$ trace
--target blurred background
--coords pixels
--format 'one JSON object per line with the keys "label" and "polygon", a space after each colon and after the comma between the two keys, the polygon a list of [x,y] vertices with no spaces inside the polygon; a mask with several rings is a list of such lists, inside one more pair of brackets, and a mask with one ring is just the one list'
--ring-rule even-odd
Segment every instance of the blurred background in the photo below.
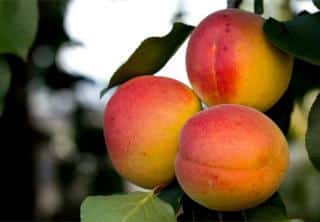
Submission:
{"label": "blurred background", "polygon": [[[181,21],[195,26],[207,15],[217,10],[226,8],[226,1],[222,0],[101,0],[39,0],[40,20],[38,33],[26,65],[14,58],[8,58],[12,74],[11,81],[9,75],[0,75],[0,97],[5,97],[4,103],[0,105],[0,127],[1,143],[0,168],[2,175],[0,185],[0,197],[5,206],[1,211],[0,220],[18,220],[79,221],[81,201],[88,195],[104,195],[136,189],[136,187],[121,179],[113,169],[107,156],[102,129],[103,109],[113,90],[100,100],[99,93],[107,84],[112,74],[130,55],[144,38],[151,36],[161,36],[170,31],[173,21]],[[320,175],[311,165],[307,156],[304,143],[307,114],[316,95],[320,84],[315,83],[311,90],[304,90],[295,103],[289,137],[291,161],[289,174],[280,191],[290,216],[302,218],[306,221],[320,221]],[[265,17],[271,16],[280,20],[286,20],[305,10],[312,12],[317,11],[310,0],[265,0]],[[164,68],[160,71],[159,75],[173,77],[189,85],[185,71],[184,58],[186,45],[185,43]],[[240,7],[253,12],[253,0],[244,0]],[[310,75],[309,71],[320,76],[319,69],[307,70],[301,64],[299,71]],[[11,87],[5,96],[2,87]]]}

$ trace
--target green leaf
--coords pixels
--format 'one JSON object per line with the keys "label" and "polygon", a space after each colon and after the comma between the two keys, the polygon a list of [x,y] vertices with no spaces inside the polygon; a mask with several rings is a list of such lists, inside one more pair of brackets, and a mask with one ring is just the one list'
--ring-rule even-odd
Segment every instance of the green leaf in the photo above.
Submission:
{"label": "green leaf", "polygon": [[36,33],[37,29],[38,17],[37,0],[0,0],[0,54],[8,53],[17,55],[23,59],[26,60],[28,52],[35,38]]}
{"label": "green leaf", "polygon": [[181,188],[177,182],[175,182],[166,187],[158,193],[158,197],[164,201],[170,204],[176,212],[178,211],[182,204],[182,198],[184,194],[183,190]]}
{"label": "green leaf", "polygon": [[314,167],[318,170],[320,170],[320,118],[320,95],[318,95],[314,103],[311,108],[308,119],[308,127],[306,135],[306,147],[308,152],[309,158],[311,161]]}
{"label": "green leaf", "polygon": [[320,28],[316,28],[320,26],[320,12],[316,12],[318,13],[312,14],[304,13],[287,22],[279,22],[272,18],[270,18],[265,22],[264,26],[264,30],[268,39],[277,47],[286,52],[293,55],[298,58],[305,61],[313,64],[320,65],[320,46],[319,42],[320,36]]}
{"label": "green leaf", "polygon": [[198,222],[205,221],[205,222],[209,221],[213,221],[214,222],[219,220],[218,215],[216,211],[210,210],[198,204],[185,195],[186,196],[183,196],[182,204],[183,202],[182,213],[177,217],[178,222]]}
{"label": "green leaf", "polygon": [[186,196],[183,197],[183,213],[179,215],[178,220],[180,222],[196,222],[200,221],[221,222],[235,222],[233,221],[242,222],[260,222],[264,221],[277,222],[291,222],[291,219],[287,216],[285,206],[278,193],[276,193],[270,198],[266,201],[260,205],[254,208],[246,210],[234,212],[221,212],[210,210],[206,208],[201,206]]}
{"label": "green leaf", "polygon": [[290,222],[291,220],[287,215],[286,211],[285,206],[279,194],[277,193],[272,196],[272,197],[262,204],[255,208],[250,209],[245,211],[245,215],[246,219],[247,222],[254,222],[269,221],[286,222]]}
{"label": "green leaf", "polygon": [[6,95],[9,88],[11,76],[10,71],[9,65],[8,64],[4,57],[1,56],[0,59],[0,114],[2,113],[4,105],[4,100]]}
{"label": "green leaf", "polygon": [[264,10],[263,0],[254,0],[254,12],[257,14],[263,14]]}
{"label": "green leaf", "polygon": [[178,217],[178,221],[181,222],[236,222],[234,221],[240,222],[244,222],[243,212],[220,212],[213,210],[211,210],[202,206],[195,202],[185,195],[183,197],[183,205],[182,212]]}
{"label": "green leaf", "polygon": [[290,85],[288,89],[285,93],[280,99],[271,109],[266,112],[266,115],[269,117],[276,123],[283,133],[285,136],[288,133],[290,124],[291,116],[294,106],[294,96]]}
{"label": "green leaf", "polygon": [[266,201],[260,205],[254,208],[246,210],[244,213],[245,217],[245,222],[259,222],[263,221],[278,222],[291,222],[295,221],[298,222],[303,222],[302,220],[298,219],[294,219],[290,218],[287,214],[285,205],[281,197],[277,191],[275,194]]}
{"label": "green leaf", "polygon": [[134,77],[142,75],[152,75],[161,69],[174,54],[180,46],[185,40],[193,29],[193,26],[186,25],[182,23],[174,23],[173,27],[169,34],[163,37],[152,37],[145,39],[135,51],[124,64],[120,66],[118,70],[114,73],[111,79],[107,88],[100,93],[102,97],[106,91],[112,87],[122,83]]}
{"label": "green leaf", "polygon": [[320,9],[320,0],[313,0],[313,2],[316,7]]}
{"label": "green leaf", "polygon": [[81,208],[81,221],[84,222],[161,222],[176,222],[175,214],[172,208],[166,203],[162,201],[151,192],[147,193],[141,192],[135,192],[127,194],[122,194],[107,196],[97,196],[89,197],[82,203]]}
{"label": "green leaf", "polygon": [[303,98],[305,94],[311,90],[320,88],[320,66],[315,65],[302,61],[298,59],[295,59],[291,81],[290,86],[292,90],[291,90],[296,101],[298,100],[302,101]]}

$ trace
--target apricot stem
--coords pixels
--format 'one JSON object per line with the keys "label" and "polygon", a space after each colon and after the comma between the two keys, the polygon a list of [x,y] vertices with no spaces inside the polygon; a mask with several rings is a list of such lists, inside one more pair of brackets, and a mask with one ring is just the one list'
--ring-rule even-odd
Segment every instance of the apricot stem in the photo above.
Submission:
{"label": "apricot stem", "polygon": [[152,191],[155,195],[156,194],[160,192],[164,187],[164,186],[159,185],[155,187],[152,189]]}
{"label": "apricot stem", "polygon": [[239,7],[242,2],[242,0],[228,0],[227,3],[227,7],[230,8],[239,8]]}
{"label": "apricot stem", "polygon": [[254,3],[254,12],[257,14],[263,14],[264,9],[263,0],[255,0]]}

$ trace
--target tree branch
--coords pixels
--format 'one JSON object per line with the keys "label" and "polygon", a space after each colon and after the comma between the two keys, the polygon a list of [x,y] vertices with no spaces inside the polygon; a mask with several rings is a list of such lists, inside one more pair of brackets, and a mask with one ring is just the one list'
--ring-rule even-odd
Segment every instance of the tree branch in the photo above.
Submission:
{"label": "tree branch", "polygon": [[239,7],[242,2],[242,0],[227,0],[227,7],[230,8],[239,8]]}

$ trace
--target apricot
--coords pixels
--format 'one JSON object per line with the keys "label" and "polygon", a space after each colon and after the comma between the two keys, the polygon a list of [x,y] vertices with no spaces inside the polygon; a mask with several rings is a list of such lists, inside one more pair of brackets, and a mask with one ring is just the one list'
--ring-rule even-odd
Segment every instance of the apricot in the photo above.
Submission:
{"label": "apricot", "polygon": [[239,105],[226,104],[212,107],[197,114],[189,120],[182,129],[178,152],[175,164],[176,177],[182,188],[189,197],[200,204],[210,209],[222,211],[236,211],[254,207],[266,200],[278,189],[287,171],[289,158],[288,155],[288,146],[285,138],[281,131],[275,123],[262,113],[252,108]]}
{"label": "apricot", "polygon": [[263,111],[267,110],[277,102],[287,89],[291,76],[293,64],[293,57],[281,51],[268,42],[263,32],[263,24],[265,20],[260,16],[255,14],[236,9],[226,9],[212,14],[205,18],[194,30],[188,43],[186,59],[186,66],[189,80],[197,95],[209,106],[217,104],[225,104],[229,103],[247,105]]}
{"label": "apricot", "polygon": [[135,184],[145,188],[152,188],[169,183],[174,177],[174,162],[176,153],[178,148],[179,134],[186,121],[201,108],[199,99],[188,87],[176,80],[164,77],[146,76],[141,76],[133,79],[127,82],[120,87],[111,98],[107,104],[104,115],[104,132],[105,140],[108,152],[113,165],[119,174]]}

